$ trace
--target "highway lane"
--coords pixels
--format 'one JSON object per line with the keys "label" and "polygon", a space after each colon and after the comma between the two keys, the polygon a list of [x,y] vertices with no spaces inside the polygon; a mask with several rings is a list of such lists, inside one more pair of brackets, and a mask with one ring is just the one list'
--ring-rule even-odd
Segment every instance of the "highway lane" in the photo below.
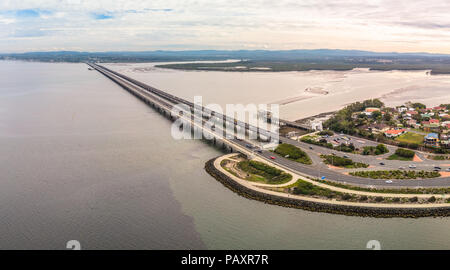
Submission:
{"label": "highway lane", "polygon": [[[354,161],[368,164],[375,168],[382,170],[396,170],[403,166],[407,170],[409,165],[414,165],[417,167],[413,170],[425,170],[432,171],[436,165],[441,167],[445,170],[449,166],[443,166],[450,163],[447,161],[436,161],[424,158],[421,162],[412,161],[390,160],[385,159],[394,153],[397,148],[393,146],[387,146],[389,150],[389,153],[382,155],[377,156],[369,155],[363,155],[344,152],[339,151],[331,149],[294,140],[287,138],[282,137],[280,140],[284,143],[288,143],[296,146],[302,149],[309,154],[313,156],[319,154],[330,155],[334,153],[338,156],[347,156]],[[380,165],[381,162],[386,165]],[[357,138],[358,140],[361,138]]]}

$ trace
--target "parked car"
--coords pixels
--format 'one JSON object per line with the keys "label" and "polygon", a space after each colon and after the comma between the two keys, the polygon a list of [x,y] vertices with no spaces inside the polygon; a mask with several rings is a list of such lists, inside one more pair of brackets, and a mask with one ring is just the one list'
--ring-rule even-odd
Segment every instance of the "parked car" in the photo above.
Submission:
{"label": "parked car", "polygon": [[401,170],[405,170],[405,167],[401,166],[398,168]]}
{"label": "parked car", "polygon": [[342,156],[345,158],[349,158],[349,156],[347,155]]}
{"label": "parked car", "polygon": [[275,160],[273,159],[277,159],[273,156],[270,156],[270,159]]}
{"label": "parked car", "polygon": [[394,181],[390,180],[388,180],[384,182],[388,183],[392,183]]}
{"label": "parked car", "polygon": [[434,166],[434,169],[437,170],[441,170],[441,167],[437,166]]}
{"label": "parked car", "polygon": [[262,153],[263,152],[262,149],[258,149],[256,150],[258,153]]}
{"label": "parked car", "polygon": [[408,166],[410,167],[408,168],[410,168],[412,169],[417,168],[417,166],[412,164]]}
{"label": "parked car", "polygon": [[309,149],[312,150],[313,150],[313,147],[309,146]]}
{"label": "parked car", "polygon": [[379,165],[385,165],[385,163],[381,162],[380,161]]}

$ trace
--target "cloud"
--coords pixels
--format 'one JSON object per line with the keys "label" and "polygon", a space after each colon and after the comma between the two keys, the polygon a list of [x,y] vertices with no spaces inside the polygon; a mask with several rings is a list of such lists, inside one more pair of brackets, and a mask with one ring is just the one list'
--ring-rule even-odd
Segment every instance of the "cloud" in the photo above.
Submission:
{"label": "cloud", "polygon": [[[362,2],[358,0],[256,0],[252,1],[244,0],[155,0],[151,1],[137,0],[24,0],[20,1],[0,1],[0,37],[9,37],[9,43],[0,41],[0,51],[23,51],[59,47],[78,47],[84,50],[137,50],[182,48],[235,49],[252,48],[291,49],[334,48],[385,51],[409,51],[450,52],[449,36],[450,18],[448,14],[450,2],[439,0],[392,1],[384,0],[369,0]],[[35,35],[32,41],[24,43],[21,38]]]}

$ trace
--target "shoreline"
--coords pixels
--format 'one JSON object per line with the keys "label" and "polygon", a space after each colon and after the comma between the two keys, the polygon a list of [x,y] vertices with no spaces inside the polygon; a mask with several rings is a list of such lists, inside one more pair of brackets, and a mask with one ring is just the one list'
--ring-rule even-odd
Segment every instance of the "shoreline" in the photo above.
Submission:
{"label": "shoreline", "polygon": [[370,217],[381,218],[392,218],[397,217],[408,218],[431,217],[443,217],[450,216],[450,206],[406,208],[404,207],[379,207],[348,205],[333,203],[328,203],[296,198],[289,198],[273,194],[261,192],[243,185],[234,180],[219,170],[214,163],[221,156],[208,160],[205,164],[205,171],[226,187],[239,195],[249,199],[260,201],[269,204],[292,208],[300,209],[315,212],[320,212],[350,216]]}

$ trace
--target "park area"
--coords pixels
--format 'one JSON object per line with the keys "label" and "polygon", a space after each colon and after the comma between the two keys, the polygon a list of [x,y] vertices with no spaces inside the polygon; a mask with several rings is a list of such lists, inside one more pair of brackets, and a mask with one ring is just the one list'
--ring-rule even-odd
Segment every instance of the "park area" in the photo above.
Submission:
{"label": "park area", "polygon": [[418,145],[422,144],[424,139],[424,135],[416,133],[410,132],[404,133],[406,134],[401,135],[395,139],[396,141],[411,144],[418,144]]}

